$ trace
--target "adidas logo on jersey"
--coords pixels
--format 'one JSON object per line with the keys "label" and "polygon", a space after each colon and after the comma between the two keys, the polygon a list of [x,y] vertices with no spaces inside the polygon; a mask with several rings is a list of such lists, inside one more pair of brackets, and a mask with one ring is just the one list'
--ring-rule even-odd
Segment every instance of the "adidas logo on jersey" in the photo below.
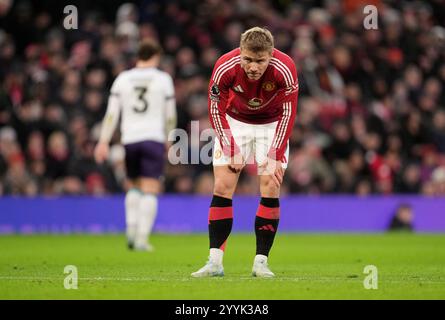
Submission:
{"label": "adidas logo on jersey", "polygon": [[236,85],[238,86],[233,87],[233,90],[237,92],[243,93],[244,91],[240,85]]}

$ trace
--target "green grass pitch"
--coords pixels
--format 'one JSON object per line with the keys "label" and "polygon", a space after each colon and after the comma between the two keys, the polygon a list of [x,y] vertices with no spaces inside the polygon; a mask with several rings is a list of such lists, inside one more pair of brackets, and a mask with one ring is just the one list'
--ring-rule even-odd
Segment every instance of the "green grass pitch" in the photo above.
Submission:
{"label": "green grass pitch", "polygon": [[[278,234],[269,259],[270,268],[277,274],[275,279],[257,279],[250,276],[254,253],[255,239],[253,234],[232,234],[228,242],[224,263],[226,276],[222,278],[193,279],[189,276],[206,262],[207,254],[207,234],[183,235],[154,235],[152,241],[157,250],[153,253],[131,252],[126,249],[124,235],[60,235],[0,236],[0,299],[223,299],[445,299],[445,235],[391,234],[342,235],[336,234]],[[365,290],[363,283],[366,276],[363,272],[365,265],[375,265],[378,269],[378,290]],[[65,265],[75,265],[78,271],[78,290],[68,290],[64,289],[64,269]]]}

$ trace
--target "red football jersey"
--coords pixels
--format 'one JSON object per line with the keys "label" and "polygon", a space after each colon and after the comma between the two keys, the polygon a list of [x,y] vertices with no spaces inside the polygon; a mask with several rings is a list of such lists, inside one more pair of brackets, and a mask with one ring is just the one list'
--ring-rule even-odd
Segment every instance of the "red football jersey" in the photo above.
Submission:
{"label": "red football jersey", "polygon": [[298,91],[298,79],[295,64],[290,57],[277,49],[273,50],[272,57],[266,71],[259,80],[254,81],[249,79],[240,64],[240,49],[237,48],[219,58],[215,65],[209,85],[209,95],[208,104],[210,121],[221,143],[221,147],[226,155],[231,156],[238,153],[239,149],[234,140],[228,123],[226,119],[226,114],[237,120],[247,123],[256,124],[263,124],[278,121],[274,139],[268,155],[278,160],[285,161],[284,156],[288,140],[292,130],[296,114]]}

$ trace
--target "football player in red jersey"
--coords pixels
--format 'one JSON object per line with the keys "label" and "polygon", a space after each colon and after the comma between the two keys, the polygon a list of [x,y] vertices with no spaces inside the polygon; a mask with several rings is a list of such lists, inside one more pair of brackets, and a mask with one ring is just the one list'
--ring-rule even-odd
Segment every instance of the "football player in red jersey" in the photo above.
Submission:
{"label": "football player in red jersey", "polygon": [[240,173],[247,161],[253,157],[258,166],[261,200],[255,217],[256,251],[252,272],[253,276],[262,277],[274,277],[273,272],[269,270],[267,260],[277,230],[280,213],[279,202],[280,188],[288,159],[288,140],[292,130],[296,114],[298,83],[295,65],[291,58],[275,48],[273,36],[267,29],[255,27],[244,32],[241,36],[240,47],[220,57],[216,63],[210,80],[208,106],[210,120],[216,135],[213,157],[214,175],[215,179],[213,199],[209,211],[210,256],[206,265],[196,272],[192,273],[192,277],[224,276],[222,261],[226,242],[231,230],[233,220],[232,199]]}

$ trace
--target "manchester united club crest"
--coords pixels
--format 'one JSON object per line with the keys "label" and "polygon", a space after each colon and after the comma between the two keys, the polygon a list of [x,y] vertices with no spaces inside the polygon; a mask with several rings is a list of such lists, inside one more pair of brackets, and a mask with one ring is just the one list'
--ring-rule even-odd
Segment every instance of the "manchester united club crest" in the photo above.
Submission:
{"label": "manchester united club crest", "polygon": [[275,90],[276,86],[275,82],[269,81],[267,81],[263,83],[262,86],[263,89],[268,92]]}
{"label": "manchester united club crest", "polygon": [[215,159],[220,159],[222,156],[222,151],[220,150],[216,150],[215,153]]}
{"label": "manchester united club crest", "polygon": [[263,102],[263,100],[259,98],[255,97],[256,98],[253,98],[248,101],[249,109],[255,110],[261,108],[261,106]]}

